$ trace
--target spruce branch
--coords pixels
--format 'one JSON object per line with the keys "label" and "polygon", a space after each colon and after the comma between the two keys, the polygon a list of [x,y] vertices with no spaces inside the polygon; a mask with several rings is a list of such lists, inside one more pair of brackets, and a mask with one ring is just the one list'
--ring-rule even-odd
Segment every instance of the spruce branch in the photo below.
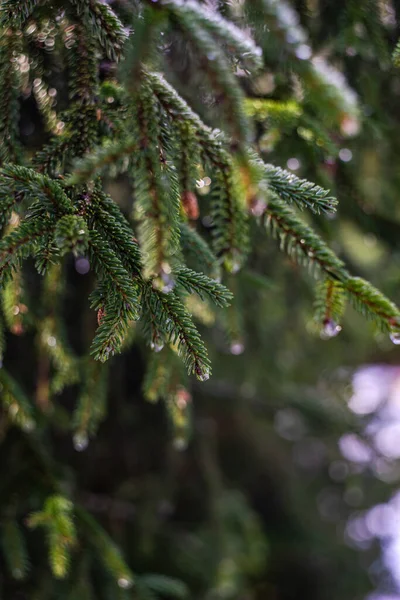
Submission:
{"label": "spruce branch", "polygon": [[88,27],[90,38],[97,38],[104,51],[109,59],[117,62],[121,56],[123,47],[128,36],[127,32],[120,20],[110,6],[104,2],[97,0],[70,0],[75,6],[79,17],[83,17]]}
{"label": "spruce branch", "polygon": [[280,249],[286,251],[295,261],[310,267],[315,267],[329,279],[339,282],[354,305],[361,313],[377,322],[383,331],[399,330],[400,320],[400,310],[380,292],[368,282],[360,278],[351,276],[345,268],[343,263],[326,245],[321,238],[299,219],[293,210],[275,197],[271,197],[269,201],[263,221],[274,237],[280,240]]}
{"label": "spruce branch", "polygon": [[20,260],[34,253],[37,248],[37,242],[44,237],[52,226],[51,222],[47,219],[37,219],[26,220],[13,230],[0,241],[0,282],[5,283],[12,275],[13,270],[18,266]]}
{"label": "spruce branch", "polygon": [[157,107],[154,96],[147,84],[143,83],[141,90],[136,100],[135,130],[140,146],[140,150],[133,158],[131,172],[135,201],[134,207],[138,230],[138,236],[142,254],[144,277],[160,276],[170,270],[170,262],[179,244],[179,205],[180,201],[179,184],[176,174],[165,162],[159,159],[164,149],[160,146],[159,133],[157,126],[158,120]]}
{"label": "spruce branch", "polygon": [[149,358],[145,376],[142,387],[145,398],[150,402],[155,402],[161,399],[166,400],[169,394],[176,389],[178,385],[186,382],[187,378],[184,367],[179,358],[173,350],[169,348],[165,348],[162,352],[152,352]]}
{"label": "spruce branch", "polygon": [[104,309],[104,314],[92,344],[91,352],[95,359],[104,362],[111,356],[121,351],[124,340],[133,321],[138,320],[140,313],[139,295],[140,291],[139,281],[134,281],[133,276],[125,269],[121,261],[111,247],[101,237],[98,232],[92,230],[90,234],[89,249],[97,273],[104,284],[100,298],[96,298],[91,306]]}
{"label": "spruce branch", "polygon": [[318,326],[323,328],[322,333],[326,333],[327,337],[331,337],[340,331],[339,325],[341,321],[346,305],[347,295],[345,287],[340,281],[327,277],[322,279],[317,283],[315,300],[314,305],[314,318]]}
{"label": "spruce branch", "polygon": [[189,23],[190,27],[202,28],[209,34],[214,37],[217,44],[223,43],[227,47],[227,51],[232,54],[236,54],[241,61],[250,68],[258,69],[262,67],[262,53],[260,48],[256,46],[253,40],[231,22],[224,18],[215,10],[211,10],[206,6],[192,0],[188,0],[184,3],[177,0],[163,0],[162,4],[174,14],[178,14],[182,20]]}
{"label": "spruce branch", "polygon": [[384,296],[384,295],[367,281],[359,277],[349,277],[346,283],[346,289],[349,295],[351,301],[356,309],[367,318],[374,320],[378,324],[382,331],[390,331],[400,329],[400,313],[398,307]]}
{"label": "spruce branch", "polygon": [[393,51],[392,58],[393,63],[396,68],[399,68],[400,66],[400,41],[399,39]]}
{"label": "spruce branch", "polygon": [[201,273],[192,270],[186,267],[181,266],[176,269],[177,276],[176,283],[190,293],[194,292],[198,294],[203,301],[207,297],[212,300],[213,303],[220,307],[227,307],[232,299],[232,294],[225,286]]}
{"label": "spruce branch", "polygon": [[113,578],[120,588],[129,588],[135,583],[135,578],[131,570],[125,561],[119,549],[104,529],[100,527],[95,519],[84,509],[80,506],[75,506],[75,513],[77,520],[90,544],[101,562]]}
{"label": "spruce branch", "polygon": [[74,140],[74,147],[69,149],[74,151],[75,157],[81,156],[92,148],[98,141],[97,102],[99,90],[97,49],[96,44],[88,29],[86,23],[79,22],[72,28],[67,25],[64,29],[64,42],[68,49],[67,57],[70,74],[69,96],[71,101],[70,109],[65,113],[64,118],[66,125],[70,127],[73,132],[70,142]]}
{"label": "spruce branch", "polygon": [[73,550],[77,542],[77,536],[73,516],[73,504],[66,498],[60,495],[54,495],[47,498],[42,511],[38,511],[30,515],[28,522],[29,527],[34,528],[40,526],[45,528],[48,534],[49,554],[49,559],[52,571],[56,578],[63,578],[67,575],[69,568],[71,550]]}
{"label": "spruce branch", "polygon": [[92,179],[97,175],[102,174],[105,170],[111,166],[117,173],[126,169],[125,161],[126,157],[130,157],[139,150],[138,141],[130,137],[121,140],[113,141],[102,147],[96,148],[92,152],[77,160],[72,170],[72,174],[67,178],[67,185],[73,185],[81,183],[86,183]]}
{"label": "spruce branch", "polygon": [[91,200],[92,204],[91,211],[95,219],[96,226],[102,233],[118,256],[125,268],[137,276],[141,274],[141,256],[139,247],[130,224],[114,201],[102,191],[97,189],[91,196]]}
{"label": "spruce branch", "polygon": [[27,19],[31,16],[39,2],[39,0],[3,0],[0,9],[0,27],[4,27],[11,24],[17,30],[21,28]]}
{"label": "spruce branch", "polygon": [[152,288],[150,284],[147,284],[143,292],[143,299],[146,305],[148,316],[151,320],[153,324],[153,328],[158,331],[162,338],[171,343],[176,344],[178,353],[183,359],[189,374],[192,373],[196,374],[197,378],[203,381],[207,380],[210,375],[210,364],[204,344],[186,309],[177,296],[172,292],[166,294]]}
{"label": "spruce branch", "polygon": [[106,410],[107,380],[107,369],[100,363],[94,361],[89,357],[84,362],[82,370],[83,372],[82,377],[83,385],[80,391],[73,418],[74,442],[76,447],[79,445],[78,449],[83,449],[88,442],[89,437],[96,433],[98,427],[105,416]]}
{"label": "spruce branch", "polygon": [[36,417],[34,408],[22,389],[12,376],[11,376],[4,367],[0,369],[0,399],[8,415],[10,421],[27,433],[31,432],[36,427]]}
{"label": "spruce branch", "polygon": [[296,204],[300,208],[307,208],[318,214],[322,212],[330,214],[336,210],[337,200],[333,197],[329,195],[329,191],[325,190],[319,186],[306,180],[299,178],[293,174],[280,168],[266,163],[263,167],[265,178],[271,190],[275,192],[279,197],[287,202]]}
{"label": "spruce branch", "polygon": [[140,585],[150,590],[156,594],[180,600],[186,600],[189,596],[189,588],[180,580],[176,579],[159,574],[148,574],[140,576]]}
{"label": "spruce branch", "polygon": [[211,213],[213,226],[212,230],[213,242],[213,249],[216,255],[224,264],[228,271],[235,273],[243,266],[249,247],[248,224],[244,193],[241,184],[239,168],[226,154],[220,160],[213,179]]}
{"label": "spruce branch", "polygon": [[268,204],[263,219],[264,223],[274,237],[279,240],[281,249],[287,251],[292,258],[301,264],[311,265],[315,265],[329,276],[343,281],[347,276],[343,262],[330,250],[319,236],[315,233],[302,221],[297,216],[294,211],[281,200],[276,197],[271,195],[268,200]]}
{"label": "spruce branch", "polygon": [[51,380],[50,387],[51,392],[59,393],[68,385],[75,385],[79,380],[78,360],[70,346],[61,315],[61,307],[63,294],[65,290],[65,280],[63,276],[62,265],[57,264],[48,269],[44,277],[43,284],[43,293],[42,291],[44,312],[39,328],[39,343],[44,356],[47,356],[55,370],[54,376]]}
{"label": "spruce branch", "polygon": [[132,310],[137,304],[137,300],[139,292],[139,285],[133,280],[133,276],[128,273],[115,253],[94,229],[90,231],[89,246],[95,269],[99,276],[102,277],[114,294],[126,303],[132,305]]}
{"label": "spruce branch", "polygon": [[[0,95],[0,165],[10,161],[17,162],[21,162],[22,150],[19,140],[19,132],[18,128],[20,108],[19,105],[20,81],[20,75],[17,68],[17,56],[21,50],[21,37],[17,29],[10,27],[7,18],[7,26],[0,25],[0,80],[1,84]],[[3,21],[6,17],[5,11],[8,9],[5,6],[0,17]]]}
{"label": "spruce branch", "polygon": [[[251,0],[246,3],[248,15],[258,30],[255,35],[267,54],[278,47],[281,53],[290,60],[291,67],[299,78],[304,88],[305,94],[305,100],[319,115],[322,122],[328,123],[340,126],[346,116],[350,115],[357,120],[359,116],[358,100],[355,92],[351,89],[342,73],[328,64],[322,56],[314,56],[310,41],[307,33],[300,24],[299,16],[290,3],[283,0]],[[261,23],[266,23],[269,29],[269,35],[265,36],[264,32],[261,28]],[[262,14],[264,19],[259,19]],[[302,58],[306,55],[307,59]]]}
{"label": "spruce branch", "polygon": [[186,259],[192,263],[198,265],[198,268],[215,279],[218,279],[220,274],[220,268],[216,257],[204,238],[191,226],[184,222],[180,222],[180,236],[181,246]]}
{"label": "spruce branch", "polygon": [[38,173],[33,169],[12,164],[8,164],[0,168],[0,180],[3,190],[8,186],[10,195],[16,192],[22,193],[34,200],[40,200],[44,208],[46,208],[54,214],[74,214],[74,208],[72,202],[58,182],[46,175]]}
{"label": "spruce branch", "polygon": [[211,87],[218,96],[225,108],[223,117],[234,139],[240,144],[248,139],[251,126],[245,114],[243,106],[244,97],[241,89],[224,54],[216,43],[213,37],[198,23],[198,19],[193,18],[193,13],[185,10],[186,3],[179,3],[172,0],[169,5],[169,9],[178,25],[188,36],[196,52],[201,59],[200,66],[208,79]]}
{"label": "spruce branch", "polygon": [[28,307],[26,303],[26,297],[21,269],[18,269],[15,273],[12,279],[9,279],[3,288],[1,296],[1,301],[5,323],[9,330],[16,335],[20,335],[24,332],[25,327],[28,323]]}

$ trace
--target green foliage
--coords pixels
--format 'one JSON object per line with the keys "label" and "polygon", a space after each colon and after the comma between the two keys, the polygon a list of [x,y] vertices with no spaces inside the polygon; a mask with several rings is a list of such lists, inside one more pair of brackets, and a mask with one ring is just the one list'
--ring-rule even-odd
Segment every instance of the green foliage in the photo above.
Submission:
{"label": "green foliage", "polygon": [[[397,307],[366,280],[353,276],[315,229],[329,228],[322,218],[334,214],[338,201],[325,187],[326,173],[320,173],[322,186],[268,162],[268,143],[295,131],[297,141],[307,142],[307,149],[332,159],[347,128],[360,126],[359,100],[342,74],[315,50],[292,5],[276,0],[206,3],[195,0],[136,0],[113,7],[99,0],[70,0],[64,3],[6,0],[0,4],[0,290],[1,301],[0,344],[0,399],[6,427],[19,426],[40,456],[41,490],[23,505],[26,513],[44,504],[29,517],[30,528],[41,527],[47,533],[51,569],[55,578],[71,578],[71,588],[91,596],[91,565],[75,576],[73,552],[80,550],[81,531],[112,579],[110,597],[123,594],[137,581],[137,597],[187,598],[190,592],[182,581],[160,574],[135,576],[118,547],[85,509],[72,502],[60,484],[62,477],[39,448],[55,423],[72,433],[75,449],[84,450],[106,417],[109,380],[106,361],[134,344],[146,358],[147,370],[142,385],[144,397],[152,403],[163,399],[175,449],[185,449],[192,433],[192,399],[189,375],[206,382],[212,370],[202,326],[222,325],[235,355],[243,353],[245,281],[253,280],[254,288],[271,290],[255,257],[268,232],[291,259],[320,278],[316,292],[315,319],[325,338],[338,334],[346,301],[389,333],[400,331],[400,313]],[[230,534],[218,540],[219,553],[212,568],[211,594],[232,598],[246,595],[246,578],[257,574],[266,555],[260,525],[242,498],[224,496],[211,510],[220,530]],[[37,381],[21,386],[8,358],[7,341],[26,332],[35,353]],[[5,522],[3,549],[9,569],[16,579],[24,577],[27,563],[23,537],[14,516]],[[375,1],[365,10],[352,1],[345,16],[351,25],[360,19],[385,64],[385,37]],[[44,128],[31,148],[24,137],[22,117],[29,98]],[[88,274],[82,303],[73,279],[81,259]],[[266,98],[262,87],[274,72],[277,99]],[[70,321],[78,321],[85,314],[84,334],[70,336]],[[298,208],[320,215],[316,222],[300,220]],[[397,45],[393,59],[398,67],[400,51]],[[88,295],[93,315],[85,313]],[[80,307],[71,317],[68,304]],[[125,187],[125,200],[115,186]],[[188,64],[177,64],[187,54]]]}
{"label": "green foliage", "polygon": [[76,544],[76,534],[72,511],[73,511],[73,506],[71,502],[62,496],[50,496],[46,501],[43,510],[34,513],[30,515],[28,523],[30,528],[43,527],[46,529],[48,538],[50,566],[55,577],[62,578],[67,575],[70,558],[70,553]]}

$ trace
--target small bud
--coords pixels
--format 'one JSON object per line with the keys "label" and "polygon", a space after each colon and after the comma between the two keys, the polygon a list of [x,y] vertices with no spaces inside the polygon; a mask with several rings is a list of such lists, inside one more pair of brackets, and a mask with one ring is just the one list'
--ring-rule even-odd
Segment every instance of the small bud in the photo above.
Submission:
{"label": "small bud", "polygon": [[100,326],[106,314],[106,312],[104,307],[100,307],[97,313],[97,321],[99,326]]}
{"label": "small bud", "polygon": [[181,198],[182,205],[185,213],[190,220],[197,220],[200,214],[199,210],[198,201],[196,195],[191,191],[187,190],[182,193]]}

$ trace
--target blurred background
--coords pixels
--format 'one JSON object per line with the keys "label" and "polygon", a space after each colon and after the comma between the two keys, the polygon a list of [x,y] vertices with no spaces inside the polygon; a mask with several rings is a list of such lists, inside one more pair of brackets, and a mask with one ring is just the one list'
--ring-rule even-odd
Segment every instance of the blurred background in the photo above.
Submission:
{"label": "blurred background", "polygon": [[[203,331],[213,363],[213,376],[207,383],[194,383],[184,401],[191,413],[187,447],[176,434],[164,406],[146,402],[141,391],[149,349],[138,343],[112,363],[107,399],[108,413],[95,438],[85,448],[62,427],[62,415],[47,440],[65,488],[103,524],[123,550],[129,564],[138,573],[162,573],[184,581],[194,599],[285,600],[400,600],[400,346],[376,330],[352,309],[348,309],[340,333],[327,340],[320,336],[313,319],[313,278],[279,251],[275,242],[254,226],[255,247],[248,270],[224,282],[235,292],[235,305]],[[354,273],[370,280],[394,301],[400,304],[400,72],[392,65],[391,54],[399,35],[400,1],[296,0],[290,4],[266,2],[269,12],[261,12],[262,2],[247,3],[250,11],[241,13],[243,2],[220,2],[221,10],[228,11],[253,34],[263,50],[266,68],[261,75],[250,79],[239,72],[256,125],[257,144],[264,159],[332,190],[340,202],[337,214],[329,218],[313,218],[313,224]],[[64,309],[71,344],[77,351],[90,336],[86,299],[92,281],[91,266],[71,260]],[[175,33],[168,31],[162,47],[173,67],[188,76],[184,87],[177,78],[173,83],[209,124],[218,126],[218,99],[201,98],[190,49],[175,52]],[[35,538],[30,580],[25,588],[2,573],[0,578],[4,600],[55,597],[43,572],[41,543]],[[13,430],[0,446],[2,489],[24,459],[28,479],[35,476],[35,458],[22,435]],[[32,367],[36,360],[24,339],[10,334],[7,366],[29,389],[34,387]],[[45,135],[29,88],[23,102],[21,135],[27,149],[37,150]],[[332,108],[304,67],[312,58],[334,91],[348,93],[343,109]],[[64,77],[48,47],[46,68],[54,81],[54,102],[61,108],[66,101]],[[213,225],[206,209],[211,180],[206,173],[196,186],[202,209],[201,231],[206,235]],[[125,209],[130,201],[124,177],[108,184],[112,197]],[[70,411],[77,391],[72,387],[61,394],[59,405]],[[129,2],[109,2],[125,19],[130,7]],[[114,78],[113,64],[102,63],[102,78]],[[100,584],[91,597],[102,598],[104,590]],[[270,101],[259,110],[253,99]]]}

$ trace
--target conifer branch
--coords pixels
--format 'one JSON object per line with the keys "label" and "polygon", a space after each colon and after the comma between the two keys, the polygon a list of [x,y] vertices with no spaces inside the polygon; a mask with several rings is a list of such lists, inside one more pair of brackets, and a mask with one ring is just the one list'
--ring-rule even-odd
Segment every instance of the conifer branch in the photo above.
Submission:
{"label": "conifer branch", "polygon": [[27,433],[31,432],[36,426],[35,412],[31,403],[23,391],[13,377],[3,368],[0,369],[0,399],[7,412],[11,423],[15,423],[20,428]]}
{"label": "conifer branch", "polygon": [[269,198],[268,203],[263,221],[274,237],[280,240],[281,249],[287,251],[292,258],[301,264],[303,263],[308,265],[313,264],[317,266],[329,276],[342,280],[346,278],[346,272],[344,268],[344,263],[336,257],[334,253],[329,249],[319,236],[300,220],[291,208],[286,205],[283,201],[274,196]]}
{"label": "conifer branch", "polygon": [[223,285],[201,273],[192,270],[182,266],[177,268],[177,276],[176,283],[190,293],[194,292],[198,294],[203,301],[206,296],[213,301],[218,307],[227,307],[232,299],[233,296],[229,290]]}
{"label": "conifer branch", "polygon": [[222,260],[228,271],[235,273],[242,267],[248,251],[249,245],[247,216],[245,210],[245,202],[240,185],[238,165],[233,163],[226,154],[225,156],[220,158],[213,181],[211,213],[213,224],[212,232],[213,240],[213,248],[216,256]]}
{"label": "conifer branch", "polygon": [[110,537],[89,513],[80,506],[75,506],[75,512],[77,520],[82,527],[88,540],[91,544],[99,559],[104,566],[119,586],[126,589],[131,587],[135,583],[135,578],[131,570],[126,563],[119,549]]}
{"label": "conifer branch", "polygon": [[92,344],[92,354],[96,360],[105,361],[111,356],[121,351],[122,346],[132,322],[138,319],[140,312],[139,296],[140,290],[139,283],[134,281],[133,277],[124,267],[121,261],[109,245],[103,241],[97,231],[92,230],[90,234],[90,255],[94,262],[95,269],[104,284],[100,296],[93,301],[92,307],[104,310],[104,314]]}
{"label": "conifer branch", "polygon": [[28,320],[27,318],[28,308],[25,301],[24,284],[21,269],[18,269],[13,278],[7,281],[2,290],[1,300],[5,324],[10,331],[16,335],[21,335],[24,331]]}
{"label": "conifer branch", "polygon": [[142,388],[145,398],[152,403],[158,401],[159,399],[166,400],[171,392],[176,389],[178,385],[186,381],[187,375],[181,361],[173,350],[169,348],[165,348],[162,352],[152,352],[149,359]]}
{"label": "conifer branch", "polygon": [[85,22],[88,26],[90,38],[96,37],[110,60],[117,61],[121,56],[123,47],[128,36],[125,28],[115,13],[108,4],[97,0],[70,0],[76,7],[78,16],[83,16]]}
{"label": "conifer branch", "polygon": [[329,278],[339,282],[355,306],[362,314],[375,320],[384,331],[396,330],[400,328],[400,311],[396,306],[368,282],[358,277],[352,277],[344,267],[344,263],[335,256],[318,235],[302,222],[293,211],[280,200],[275,197],[269,200],[265,215],[263,219],[265,224],[273,236],[280,240],[280,248],[285,251],[296,261],[307,266],[316,267]]}
{"label": "conifer branch", "polygon": [[207,380],[210,375],[210,364],[205,346],[200,337],[198,332],[184,306],[176,295],[172,292],[166,294],[157,290],[152,289],[151,285],[147,285],[143,293],[143,299],[146,304],[147,310],[156,330],[160,332],[162,338],[169,342],[177,345],[177,350],[179,354],[183,359],[189,373],[195,373],[197,378],[203,381]]}
{"label": "conifer branch", "polygon": [[125,158],[131,156],[139,150],[138,142],[133,138],[124,138],[115,142],[112,142],[103,147],[97,148],[91,153],[86,155],[75,163],[72,173],[67,180],[67,185],[73,185],[88,182],[96,176],[103,173],[105,169],[111,166],[118,172],[126,169],[124,162]]}
{"label": "conifer branch", "polygon": [[170,9],[176,22],[189,37],[192,44],[202,60],[200,65],[208,79],[213,90],[218,94],[221,101],[225,107],[224,118],[234,139],[240,144],[250,138],[251,126],[245,114],[243,107],[244,97],[230,66],[226,58],[211,35],[199,25],[198,20],[193,18],[192,13],[185,11],[186,4],[170,1]]}
{"label": "conifer branch", "polygon": [[44,353],[50,360],[55,370],[55,373],[50,386],[51,392],[60,393],[66,385],[75,385],[79,380],[78,360],[69,344],[62,320],[60,306],[64,289],[64,281],[61,264],[57,264],[52,266],[45,275],[43,285],[43,305],[45,309],[45,313],[40,325],[40,331],[39,342]]}
{"label": "conifer branch", "polygon": [[349,294],[350,299],[357,310],[366,317],[371,319],[378,323],[382,331],[390,331],[400,329],[400,313],[398,307],[384,296],[383,294],[368,282],[361,278],[357,277],[349,277],[346,283],[346,289]]}
{"label": "conifer branch", "polygon": [[107,381],[107,368],[88,357],[83,366],[83,372],[82,377],[83,385],[79,394],[78,401],[75,409],[73,418],[74,438],[75,446],[81,445],[78,449],[83,449],[88,442],[89,437],[96,433],[98,427],[105,415],[106,409]]}
{"label": "conifer branch", "polygon": [[105,242],[95,230],[90,231],[89,247],[94,261],[94,266],[100,277],[104,277],[106,283],[115,294],[115,291],[124,302],[132,304],[132,309],[136,304],[139,291],[139,286],[133,281],[133,277],[126,271],[117,255],[112,250],[109,245]]}
{"label": "conifer branch", "polygon": [[157,125],[158,120],[157,109],[151,90],[146,84],[142,84],[142,89],[136,101],[135,130],[140,146],[140,150],[133,158],[131,174],[135,198],[134,210],[138,226],[138,236],[142,254],[144,271],[144,277],[159,276],[170,270],[170,261],[177,248],[179,240],[178,224],[179,220],[179,184],[175,172],[160,160],[160,155],[163,151],[159,144]]}
{"label": "conifer branch", "polygon": [[19,260],[28,256],[36,250],[36,245],[39,240],[45,236],[51,227],[51,224],[48,219],[37,219],[31,220],[27,220],[21,223],[18,227],[11,231],[8,235],[4,236],[0,242],[0,282],[5,283],[11,275],[13,270],[17,267]]}
{"label": "conifer branch", "polygon": [[54,495],[47,498],[43,510],[31,514],[28,523],[31,528],[35,528],[39,526],[43,527],[47,530],[49,547],[49,558],[52,571],[56,578],[63,578],[67,575],[69,567],[71,550],[76,546],[77,538],[73,516],[73,504],[63,496],[58,495]]}
{"label": "conifer branch", "polygon": [[40,199],[44,206],[53,213],[60,214],[73,214],[74,210],[73,204],[64,191],[60,184],[46,175],[39,174],[33,169],[12,164],[8,164],[0,168],[0,181],[2,181],[2,188],[7,190],[7,184],[11,195],[16,192],[24,193],[36,200]]}
{"label": "conifer branch", "polygon": [[320,280],[317,285],[316,290],[316,294],[314,306],[314,318],[319,327],[323,327],[328,337],[331,337],[341,330],[337,328],[341,320],[345,309],[347,296],[345,287],[340,281],[326,277]]}
{"label": "conifer branch", "polygon": [[220,272],[220,268],[216,257],[204,238],[192,227],[186,223],[182,222],[180,224],[180,239],[183,252],[186,258],[194,264],[197,264],[200,270],[208,274],[215,279],[218,279]]}
{"label": "conifer branch", "polygon": [[[17,69],[17,55],[20,50],[20,45],[21,39],[17,29],[14,29],[8,25],[0,25],[0,80],[1,84],[0,97],[0,165],[10,161],[15,162],[20,162],[22,154],[22,149],[18,138],[20,78]],[[5,6],[0,19],[5,20],[5,12],[7,8]]]}
{"label": "conifer branch", "polygon": [[271,190],[275,192],[280,198],[290,203],[294,203],[300,208],[307,208],[318,214],[322,212],[330,214],[336,210],[337,200],[333,197],[329,196],[329,191],[325,190],[319,186],[303,179],[300,179],[293,174],[280,168],[266,163],[263,167],[265,178]]}
{"label": "conifer branch", "polygon": [[132,272],[135,276],[139,276],[141,272],[141,256],[139,247],[130,224],[124,216],[114,201],[100,190],[96,190],[91,196],[93,206],[91,207],[91,211],[95,218],[98,229],[100,229],[128,272]]}
{"label": "conifer branch", "polygon": [[166,7],[174,14],[179,14],[182,20],[190,23],[190,27],[206,30],[211,35],[216,38],[217,43],[224,43],[227,47],[228,51],[237,55],[240,60],[251,68],[257,69],[262,68],[261,49],[255,45],[254,41],[248,37],[237,27],[230,21],[224,18],[217,11],[209,9],[208,7],[192,0],[188,0],[184,3],[177,0],[163,0],[162,5]]}
{"label": "conifer branch", "polygon": [[3,0],[0,9],[0,27],[4,27],[11,22],[13,27],[16,29],[20,29],[24,23],[32,14],[35,8],[39,4],[39,0]]}

